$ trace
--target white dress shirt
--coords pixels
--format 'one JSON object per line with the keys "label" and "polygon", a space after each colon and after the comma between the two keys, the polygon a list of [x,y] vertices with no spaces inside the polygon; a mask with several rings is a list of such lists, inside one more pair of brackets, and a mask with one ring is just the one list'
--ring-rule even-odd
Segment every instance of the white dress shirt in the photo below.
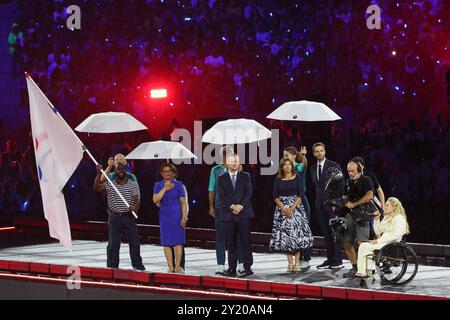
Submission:
{"label": "white dress shirt", "polygon": [[322,173],[323,173],[324,168],[324,164],[326,160],[326,158],[325,158],[321,161],[317,161],[317,170],[316,174],[319,181],[320,180],[319,169],[319,165],[321,165]]}
{"label": "white dress shirt", "polygon": [[[237,177],[238,171],[237,171],[233,173],[230,171],[228,171],[228,173],[230,176],[231,181],[233,181],[233,176],[235,176],[236,180],[236,184],[237,182]],[[239,204],[236,204],[241,207],[241,211],[243,208],[243,206]],[[230,205],[230,209],[234,206],[233,204],[231,207]]]}

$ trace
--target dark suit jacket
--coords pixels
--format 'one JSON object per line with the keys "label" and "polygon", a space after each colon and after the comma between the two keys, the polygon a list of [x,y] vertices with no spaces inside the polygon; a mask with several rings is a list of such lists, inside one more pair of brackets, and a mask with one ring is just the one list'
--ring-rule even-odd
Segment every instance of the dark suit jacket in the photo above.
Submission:
{"label": "dark suit jacket", "polygon": [[[250,219],[255,216],[253,210],[251,202],[252,193],[253,191],[250,176],[248,173],[238,171],[236,182],[236,190],[233,189],[231,178],[228,172],[222,175],[218,179],[218,190],[220,201],[220,205],[219,209],[222,222],[227,222],[238,221],[242,219]],[[238,204],[243,206],[243,210],[238,215],[234,215],[230,207],[232,204]]]}
{"label": "dark suit jacket", "polygon": [[322,170],[322,174],[319,181],[317,174],[317,162],[310,167],[310,176],[314,186],[315,186],[316,203],[316,210],[320,210],[321,205],[327,200],[327,196],[325,190],[326,184],[328,180],[330,173],[329,174],[330,168],[337,168],[341,171],[340,165],[336,163],[327,159],[326,159],[324,164],[324,168]]}

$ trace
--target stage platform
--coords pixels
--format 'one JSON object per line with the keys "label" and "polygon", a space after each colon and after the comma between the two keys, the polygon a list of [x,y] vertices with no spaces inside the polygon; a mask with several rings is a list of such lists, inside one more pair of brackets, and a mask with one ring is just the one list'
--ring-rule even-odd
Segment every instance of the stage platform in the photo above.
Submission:
{"label": "stage platform", "polygon": [[346,299],[354,300],[359,299],[450,299],[450,268],[433,266],[420,265],[416,278],[403,288],[380,284],[378,277],[375,284],[369,284],[369,289],[360,289],[358,279],[346,279],[341,276],[351,265],[347,262],[344,269],[335,271],[329,270],[319,270],[315,267],[324,261],[324,257],[313,257],[310,270],[304,273],[291,274],[286,272],[287,262],[283,254],[254,253],[254,262],[253,269],[255,274],[244,279],[227,278],[215,275],[216,263],[215,250],[186,247],[186,271],[184,275],[166,273],[167,269],[162,247],[148,244],[141,246],[141,253],[147,272],[132,271],[127,244],[122,244],[120,270],[106,269],[106,242],[76,240],[73,244],[72,252],[65,251],[58,243],[50,243],[0,249],[0,279],[10,281],[35,281],[65,285],[68,275],[67,266],[81,266],[82,287],[86,285],[92,288],[98,286],[135,291],[146,290],[163,295],[185,296],[212,299]]}

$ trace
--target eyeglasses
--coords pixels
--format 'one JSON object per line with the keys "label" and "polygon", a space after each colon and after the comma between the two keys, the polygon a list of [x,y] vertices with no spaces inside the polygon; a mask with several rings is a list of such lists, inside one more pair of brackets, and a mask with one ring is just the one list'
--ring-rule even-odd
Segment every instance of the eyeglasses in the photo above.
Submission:
{"label": "eyeglasses", "polygon": [[172,173],[172,170],[163,170],[160,172],[165,173]]}

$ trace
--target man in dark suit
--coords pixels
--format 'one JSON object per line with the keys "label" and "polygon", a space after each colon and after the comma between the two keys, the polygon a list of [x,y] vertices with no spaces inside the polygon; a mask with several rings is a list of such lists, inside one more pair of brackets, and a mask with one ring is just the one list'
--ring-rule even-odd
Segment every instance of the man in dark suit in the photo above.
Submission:
{"label": "man in dark suit", "polygon": [[328,268],[333,269],[341,268],[342,264],[342,244],[339,242],[334,242],[329,224],[329,220],[335,217],[332,208],[324,204],[324,202],[329,199],[326,190],[325,192],[326,185],[332,171],[338,170],[342,172],[340,166],[336,163],[325,158],[326,153],[325,144],[318,142],[313,147],[313,154],[317,161],[310,169],[310,176],[315,188],[316,199],[315,203],[316,209],[316,214],[321,231],[324,237],[327,251],[327,260],[318,266],[316,267],[319,269],[324,269]]}
{"label": "man in dark suit", "polygon": [[240,237],[243,251],[244,261],[244,271],[243,276],[248,276],[253,274],[251,267],[253,263],[252,249],[250,241],[251,229],[250,221],[255,216],[251,205],[252,189],[250,174],[238,170],[240,166],[238,154],[227,157],[227,162],[228,172],[222,175],[218,179],[218,188],[219,198],[221,199],[219,208],[220,212],[221,222],[224,228],[226,244],[228,251],[228,261],[229,269],[224,272],[224,276],[236,277],[237,257],[237,244],[238,234]]}

